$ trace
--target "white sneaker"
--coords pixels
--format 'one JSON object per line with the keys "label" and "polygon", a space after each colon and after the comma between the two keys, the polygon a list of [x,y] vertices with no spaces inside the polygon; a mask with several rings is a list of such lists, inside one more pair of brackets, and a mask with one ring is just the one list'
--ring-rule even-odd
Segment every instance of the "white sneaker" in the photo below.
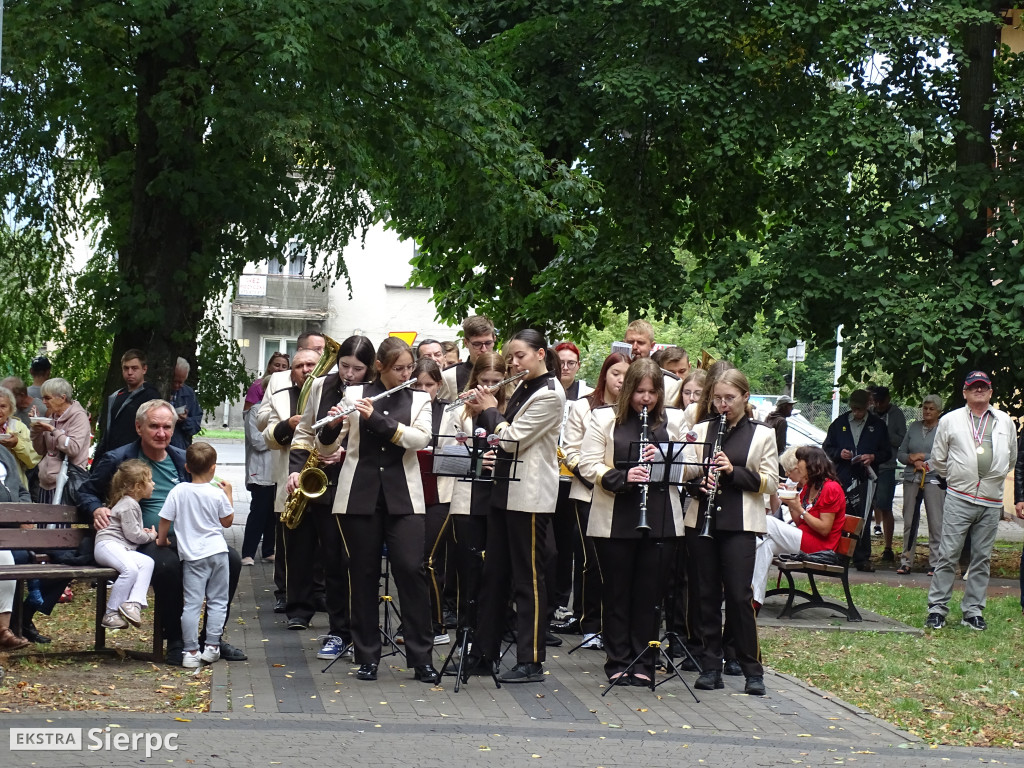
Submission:
{"label": "white sneaker", "polygon": [[563,622],[573,617],[573,610],[567,607],[559,606],[554,612],[553,617],[554,621]]}
{"label": "white sneaker", "polygon": [[118,612],[127,622],[135,627],[141,627],[141,611],[142,607],[139,603],[133,602],[124,602],[119,607]]}
{"label": "white sneaker", "polygon": [[214,646],[206,645],[200,657],[203,662],[211,664],[216,662],[221,658],[220,646]]}
{"label": "white sneaker", "polygon": [[602,637],[599,633],[593,633],[586,636],[581,644],[581,648],[586,649],[603,650],[604,648]]}
{"label": "white sneaker", "polygon": [[101,621],[102,626],[109,629],[122,629],[129,626],[128,622],[124,619],[118,611],[107,611]]}
{"label": "white sneaker", "polygon": [[250,557],[243,557],[241,560],[241,566],[253,566],[255,562],[254,558]]}
{"label": "white sneaker", "polygon": [[444,632],[437,634],[434,638],[434,645],[446,645],[450,643],[451,639],[449,633]]}
{"label": "white sneaker", "polygon": [[201,665],[201,657],[199,651],[185,651],[183,655],[182,664],[183,668],[199,668]]}

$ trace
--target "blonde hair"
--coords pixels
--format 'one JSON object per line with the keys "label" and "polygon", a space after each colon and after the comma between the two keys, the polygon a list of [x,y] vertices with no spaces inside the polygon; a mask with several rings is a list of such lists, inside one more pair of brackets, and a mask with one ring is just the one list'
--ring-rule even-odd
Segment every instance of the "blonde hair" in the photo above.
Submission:
{"label": "blonde hair", "polygon": [[647,321],[640,318],[629,323],[626,330],[626,334],[633,332],[642,334],[648,338],[651,343],[653,343],[655,336],[653,326]]}
{"label": "blonde hair", "polygon": [[130,459],[125,461],[118,467],[111,481],[108,506],[112,507],[119,501],[127,496],[132,496],[132,492],[144,484],[152,480],[152,473],[149,465],[138,459]]}

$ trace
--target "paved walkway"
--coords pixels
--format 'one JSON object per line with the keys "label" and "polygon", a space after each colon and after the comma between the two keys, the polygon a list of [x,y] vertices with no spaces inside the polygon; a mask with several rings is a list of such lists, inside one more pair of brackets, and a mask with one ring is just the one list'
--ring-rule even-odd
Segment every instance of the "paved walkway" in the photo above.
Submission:
{"label": "paved walkway", "polygon": [[[316,658],[318,632],[326,630],[326,618],[318,613],[309,632],[287,631],[283,615],[273,613],[272,566],[260,564],[243,570],[226,637],[247,651],[249,662],[214,664],[211,713],[190,716],[78,713],[4,716],[7,727],[50,727],[111,728],[110,734],[177,734],[174,751],[163,749],[146,758],[144,739],[137,750],[11,751],[0,745],[0,764],[7,766],[104,766],[108,765],[295,766],[310,763],[383,766],[521,765],[580,766],[780,765],[945,766],[991,761],[1024,768],[1024,752],[930,747],[909,734],[795,678],[767,670],[767,697],[742,695],[742,678],[725,678],[726,690],[700,693],[698,704],[678,678],[656,689],[617,688],[604,697],[603,652],[581,651],[569,655],[569,645],[550,650],[544,683],[496,688],[489,678],[473,678],[456,695],[451,677],[435,688],[415,681],[400,655],[383,659],[377,683],[356,681],[354,664],[340,661],[327,672]],[[217,473],[236,485],[236,524],[227,534],[238,547],[248,504],[239,466],[221,465]],[[823,613],[785,624],[844,630],[855,627]],[[920,631],[880,617],[870,616],[859,628],[887,631]],[[761,623],[774,624],[769,603]],[[438,647],[437,668],[449,646]],[[886,571],[863,576],[886,579]],[[695,673],[683,673],[692,686]]]}

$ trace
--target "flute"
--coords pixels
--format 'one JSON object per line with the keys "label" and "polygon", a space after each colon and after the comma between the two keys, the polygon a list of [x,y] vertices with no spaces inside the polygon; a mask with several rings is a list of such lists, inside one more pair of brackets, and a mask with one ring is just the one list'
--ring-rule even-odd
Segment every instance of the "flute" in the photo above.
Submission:
{"label": "flute", "polygon": [[[476,396],[475,390],[469,390],[459,395],[456,400],[446,406],[445,411],[450,412],[455,410],[460,406],[470,401],[475,400]],[[497,391],[500,387],[515,381],[529,373],[525,370],[515,375],[507,378],[493,385],[482,387],[490,392]]]}
{"label": "flute", "polygon": [[[311,430],[315,432],[325,427],[332,422],[340,418],[345,417],[353,413],[358,409],[354,406],[350,406],[337,414],[326,416],[316,422],[311,426]],[[418,380],[414,378],[410,379],[397,386],[382,393],[373,396],[367,399],[373,402],[388,396],[416,384]]]}

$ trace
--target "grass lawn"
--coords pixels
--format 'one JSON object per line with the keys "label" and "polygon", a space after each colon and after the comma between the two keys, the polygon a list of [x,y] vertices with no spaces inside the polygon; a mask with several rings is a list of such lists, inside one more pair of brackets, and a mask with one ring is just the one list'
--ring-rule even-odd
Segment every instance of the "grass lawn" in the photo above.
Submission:
{"label": "grass lawn", "polygon": [[[946,628],[920,637],[869,632],[823,632],[770,628],[759,629],[762,652],[767,665],[810,683],[934,743],[973,746],[1024,747],[1024,623],[1018,596],[988,600],[985,615],[989,628],[982,633],[960,625],[959,601],[963,593],[956,591],[950,604],[951,610]],[[926,589],[872,584],[852,586],[856,605],[921,628],[927,611]],[[841,598],[841,588],[826,584],[821,586],[822,592]]]}
{"label": "grass lawn", "polygon": [[204,427],[197,436],[198,438],[215,439],[244,439],[244,431],[240,430],[233,430],[217,428]]}

